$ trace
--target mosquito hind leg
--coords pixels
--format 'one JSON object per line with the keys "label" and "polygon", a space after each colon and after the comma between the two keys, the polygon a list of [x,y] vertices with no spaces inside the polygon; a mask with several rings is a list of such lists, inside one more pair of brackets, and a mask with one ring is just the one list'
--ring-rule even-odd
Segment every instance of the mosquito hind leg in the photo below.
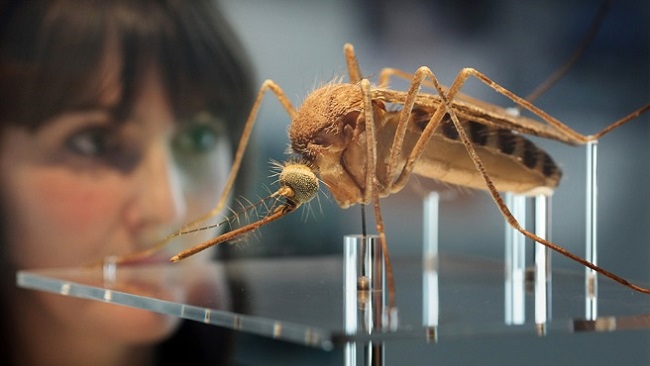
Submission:
{"label": "mosquito hind leg", "polygon": [[[627,280],[604,269],[576,255],[546,239],[540,237],[522,227],[518,221],[512,214],[498,191],[460,122],[451,105],[450,101],[458,93],[460,88],[469,76],[475,76],[497,91],[508,97],[518,104],[534,113],[559,130],[568,131],[577,143],[585,143],[591,141],[590,137],[579,134],[560,122],[554,119],[530,103],[501,87],[474,69],[463,69],[447,93],[440,84],[431,70],[422,66],[415,75],[422,74],[428,76],[441,98],[443,105],[438,109],[425,128],[409,156],[401,174],[395,183],[396,186],[403,185],[408,178],[412,170],[414,162],[419,158],[444,112],[448,114],[458,133],[459,137],[485,184],[486,189],[509,225],[527,237],[623,285],[636,291],[650,294],[650,290],[631,283]],[[649,107],[643,107],[629,116],[614,123],[610,129],[603,131],[608,132],[632,119],[637,115],[646,111]]]}
{"label": "mosquito hind leg", "polygon": [[[448,96],[453,96],[453,91],[459,89],[452,86],[449,95],[440,94],[446,109],[458,133],[460,138],[475,166],[485,183],[486,188],[509,225],[528,238],[546,246],[551,249],[627,287],[636,291],[644,293],[650,293],[650,289],[644,288],[634,284],[623,278],[596,265],[574,254],[552,242],[538,236],[522,227],[518,221],[512,214],[505,203],[501,195],[496,188],[480,158],[473,146],[471,141],[462,127],[458,118],[452,108]],[[461,86],[466,77],[457,85]],[[466,75],[473,74],[472,71]],[[455,81],[454,85],[458,84]]]}
{"label": "mosquito hind leg", "polygon": [[456,95],[462,86],[470,76],[474,77],[489,87],[513,101],[517,105],[528,110],[556,129],[564,133],[571,140],[577,144],[584,144],[590,141],[594,141],[606,134],[650,110],[650,103],[645,105],[619,120],[615,122],[598,132],[592,135],[584,135],[574,130],[562,122],[551,116],[527,100],[517,95],[498,84],[484,74],[472,68],[464,68],[459,73],[449,90],[448,95],[449,100],[453,100]]}
{"label": "mosquito hind leg", "polygon": [[[575,131],[563,123],[552,117],[531,103],[502,87],[488,77],[474,69],[468,68],[461,70],[451,87],[447,89],[441,86],[431,70],[422,66],[412,77],[412,85],[416,83],[429,85],[427,81],[419,74],[426,75],[443,102],[444,107],[439,108],[430,120],[413,148],[401,173],[394,184],[394,188],[399,188],[405,184],[412,171],[414,162],[418,160],[426,145],[429,141],[444,112],[448,114],[457,130],[460,138],[475,166],[485,183],[486,188],[509,225],[527,237],[625,286],[639,292],[650,293],[650,290],[631,283],[625,279],[606,270],[523,228],[509,210],[494,184],[453,109],[450,101],[459,95],[460,89],[469,77],[473,76],[494,90],[510,99],[518,105],[530,111],[547,123],[565,134],[572,141],[577,144],[584,144],[590,141],[594,141],[603,135],[637,117],[650,109],[650,103],[644,106],[612,124],[594,135],[586,136]],[[386,85],[390,76],[406,77],[410,74],[394,69],[384,69],[380,77],[380,85]],[[418,82],[416,78],[422,78],[422,82]],[[417,92],[410,90],[409,95]]]}

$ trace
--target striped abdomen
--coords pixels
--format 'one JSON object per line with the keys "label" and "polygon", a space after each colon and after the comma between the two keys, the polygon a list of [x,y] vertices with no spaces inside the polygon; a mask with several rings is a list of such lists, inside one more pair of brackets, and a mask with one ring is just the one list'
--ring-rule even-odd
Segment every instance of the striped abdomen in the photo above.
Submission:
{"label": "striped abdomen", "polygon": [[[543,194],[550,195],[559,183],[561,171],[549,155],[529,140],[507,129],[500,128],[461,118],[461,123],[485,166],[490,177],[499,191],[530,195]],[[451,184],[480,189],[486,189],[486,185],[459,138],[458,132],[446,114],[422,156],[415,164],[414,173],[423,176]],[[425,109],[413,109],[402,154],[404,160],[415,144],[421,132],[431,116]],[[398,118],[397,112],[387,112],[386,123],[380,131],[378,138],[379,156],[384,159],[388,155],[387,149],[391,144]]]}

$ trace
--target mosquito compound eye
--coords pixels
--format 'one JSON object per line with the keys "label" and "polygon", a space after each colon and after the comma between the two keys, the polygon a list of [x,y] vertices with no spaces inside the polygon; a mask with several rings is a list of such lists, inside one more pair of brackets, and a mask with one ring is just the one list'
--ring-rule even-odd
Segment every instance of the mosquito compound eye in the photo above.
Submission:
{"label": "mosquito compound eye", "polygon": [[279,177],[280,185],[289,187],[293,192],[292,200],[298,205],[308,202],[316,196],[319,188],[319,182],[317,177],[313,170],[305,164],[295,163],[287,163],[284,167]]}

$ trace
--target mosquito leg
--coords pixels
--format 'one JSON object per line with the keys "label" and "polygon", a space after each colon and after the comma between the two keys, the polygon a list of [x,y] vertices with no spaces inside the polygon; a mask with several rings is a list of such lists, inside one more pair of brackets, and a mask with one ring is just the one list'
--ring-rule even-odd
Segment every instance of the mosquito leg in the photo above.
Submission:
{"label": "mosquito leg", "polygon": [[609,11],[612,1],[610,0],[604,0],[598,10],[588,30],[580,44],[569,58],[567,61],[556,70],[545,80],[532,91],[525,99],[531,102],[541,96],[563,77],[584,54],[593,41]]}
{"label": "mosquito leg", "polygon": [[[501,94],[509,98],[517,104],[529,110],[560,131],[564,133],[575,143],[582,144],[594,140],[650,110],[650,104],[645,105],[627,116],[615,122],[595,135],[587,136],[580,134],[536,107],[531,103],[509,91],[474,69],[462,69],[447,94],[435,76],[428,68],[424,67],[417,71],[428,74],[433,86],[437,90],[446,108],[439,108],[429,122],[413,149],[400,175],[394,183],[394,187],[403,186],[412,171],[414,162],[418,159],[440,121],[442,114],[446,110],[453,122],[465,147],[486,184],[487,189],[504,217],[511,226],[527,237],[546,246],[571,259],[621,284],[639,292],[650,293],[650,289],[646,289],[633,284],[623,278],[603,269],[555,244],[532,233],[522,228],[506,206],[464,130],[451,106],[450,101],[459,94],[460,89],[469,76],[473,76]],[[410,74],[394,69],[384,69],[380,76],[380,85],[386,85],[390,76],[406,77]],[[425,80],[422,84],[430,85]],[[411,78],[416,79],[415,75]]]}
{"label": "mosquito leg", "polygon": [[[446,112],[445,108],[440,107],[436,110],[425,127],[408,157],[402,170],[396,180],[391,185],[391,190],[397,190],[405,185],[413,169],[415,163],[420,157]],[[444,99],[446,94],[443,86],[439,83],[437,78],[428,67],[422,66],[416,72],[413,76],[413,80],[407,96],[407,101],[415,98],[421,86],[425,80],[430,80],[431,84],[436,90],[440,96]],[[396,157],[400,151],[393,151],[394,145],[391,149],[391,157],[394,152]],[[408,116],[405,116],[404,127],[405,130]],[[400,116],[400,124],[401,120],[404,116]],[[395,142],[398,138],[396,133]]]}
{"label": "mosquito leg", "polygon": [[449,90],[448,99],[453,99],[467,79],[472,76],[485,84],[500,94],[504,95],[518,105],[530,111],[552,126],[566,134],[572,140],[578,144],[584,144],[590,141],[594,141],[605,134],[637,117],[650,109],[650,103],[638,109],[631,114],[615,122],[599,132],[593,135],[584,135],[577,132],[558,120],[551,116],[523,98],[516,95],[492,80],[485,75],[474,69],[470,68],[464,68],[459,73]]}
{"label": "mosquito leg", "polygon": [[[446,111],[457,129],[459,136],[486,185],[488,191],[507,222],[514,228],[527,237],[546,246],[571,259],[621,284],[639,292],[650,293],[650,289],[646,289],[633,284],[621,277],[601,268],[555,244],[528,231],[521,226],[508,209],[504,201],[491,179],[486,169],[463,128],[451,105],[450,101],[458,92],[460,88],[469,76],[473,75],[485,82],[491,87],[539,116],[547,122],[562,131],[567,130],[578,143],[585,143],[591,139],[574,131],[567,126],[556,120],[526,101],[501,87],[474,69],[464,69],[457,78],[447,94],[437,80],[434,74],[427,67],[421,67],[417,72],[427,74],[444,103],[444,108],[439,108],[425,128],[410,155],[400,176],[395,183],[395,187],[404,184],[411,172],[414,162],[418,159],[429,140],[442,115]],[[614,123],[609,130],[604,130],[606,133],[648,110],[650,107],[644,106],[627,117]],[[480,79],[481,75],[485,79]]]}
{"label": "mosquito leg", "polygon": [[[386,88],[389,86],[391,77],[398,77],[405,80],[411,81],[415,75],[402,70],[391,68],[383,68],[380,72],[378,79],[378,88]],[[431,87],[433,86],[426,81],[422,84]]]}
{"label": "mosquito leg", "polygon": [[385,182],[382,182],[387,186],[392,185],[395,178],[397,166],[401,152],[402,152],[403,144],[412,110],[415,103],[416,97],[420,89],[423,82],[428,74],[422,70],[418,70],[413,76],[400,114],[396,129],[394,138],[390,148],[386,172]]}
{"label": "mosquito leg", "polygon": [[[485,182],[486,188],[504,217],[510,225],[525,236],[599,273],[627,287],[639,292],[646,293],[650,293],[650,289],[644,288],[631,283],[627,280],[604,269],[584,259],[553,243],[530,232],[523,228],[509,210],[500,194],[496,188],[480,158],[473,146],[471,141],[465,132],[452,108],[448,98],[444,94],[440,94],[448,113],[458,132],[459,136],[471,158],[477,170],[480,174]],[[454,88],[452,85],[452,92]]]}
{"label": "mosquito leg", "polygon": [[364,202],[370,202],[376,187],[376,169],[377,157],[376,134],[374,116],[374,114],[370,92],[370,84],[368,79],[361,79],[360,86],[363,98],[365,123],[366,137],[366,154],[367,158],[366,175],[364,198]]}
{"label": "mosquito leg", "polygon": [[[395,288],[392,267],[388,250],[383,223],[376,186],[376,163],[377,159],[376,144],[376,136],[374,116],[370,94],[370,84],[367,79],[363,79],[352,44],[345,44],[344,50],[350,81],[353,85],[359,82],[364,100],[364,113],[366,130],[367,156],[366,176],[364,198],[364,202],[368,202],[372,200],[374,207],[376,225],[382,247],[385,257],[386,275],[389,289],[389,308],[395,309]],[[365,205],[361,204],[361,209],[363,234],[366,235],[365,212]]]}
{"label": "mosquito leg", "polygon": [[246,121],[244,129],[236,152],[228,179],[221,196],[215,208],[208,213],[190,222],[187,226],[194,226],[216,215],[222,210],[228,200],[230,192],[235,181],[245,153],[258,112],[266,92],[270,89],[274,94],[292,119],[295,113],[295,109],[278,84],[271,80],[265,80],[259,90],[257,96]]}
{"label": "mosquito leg", "polygon": [[596,140],[615,129],[630,121],[635,119],[644,113],[650,110],[650,103],[645,105],[626,116],[611,124],[602,130],[595,134],[590,136],[590,140]]}
{"label": "mosquito leg", "polygon": [[[350,83],[355,84],[360,82],[362,77],[360,69],[357,58],[355,54],[353,45],[348,43],[344,44],[344,52],[349,75]],[[360,210],[362,231],[362,235],[365,236],[367,235],[367,230],[365,209],[365,205],[361,203]]]}
{"label": "mosquito leg", "polygon": [[[378,81],[378,88],[389,88],[391,78],[398,78],[407,81],[412,82],[415,77],[415,73],[407,72],[396,68],[386,67],[381,70],[379,74]],[[421,81],[421,86],[430,88],[436,91],[436,83],[426,78]],[[447,87],[443,86],[438,83],[442,90],[447,90]]]}
{"label": "mosquito leg", "polygon": [[358,60],[355,55],[353,46],[347,42],[344,46],[344,52],[350,80],[350,83],[355,84],[361,82],[362,76],[358,62]]}
{"label": "mosquito leg", "polygon": [[168,242],[205,221],[219,214],[223,209],[230,197],[231,191],[238,174],[251,134],[261,104],[265,95],[268,90],[272,91],[292,119],[296,112],[295,109],[281,88],[273,80],[266,80],[260,88],[244,126],[237,150],[236,151],[230,172],[224,188],[216,205],[211,211],[191,221],[179,230],[169,235],[162,240],[151,247],[144,250],[124,255],[117,259],[121,263],[131,261],[140,258],[145,258],[165,246]]}
{"label": "mosquito leg", "polygon": [[395,289],[392,266],[389,255],[382,215],[379,203],[379,196],[375,193],[373,197],[374,212],[377,231],[379,235],[385,260],[385,268],[386,278],[388,285],[388,298],[389,314],[396,308],[395,295]]}
{"label": "mosquito leg", "polygon": [[[520,97],[502,87],[483,74],[474,69],[464,69],[456,79],[460,84],[457,88],[453,86],[449,98],[451,100],[461,96],[465,99],[472,99],[467,97],[459,91],[460,88],[470,74],[474,76],[487,85],[498,92],[514,101],[519,107],[526,108],[540,117],[547,123],[566,134],[570,142],[577,144],[583,144],[589,141],[595,141],[606,134],[650,110],[650,103],[639,108],[626,116],[611,124],[595,134],[586,136],[575,131],[561,122],[542,111],[526,99]],[[396,77],[407,80],[412,80],[414,75],[398,69],[390,68],[385,68],[380,72],[379,81],[379,87],[387,87],[391,77]],[[424,86],[435,88],[434,84],[425,79],[421,84]],[[444,86],[442,90],[447,90]]]}
{"label": "mosquito leg", "polygon": [[389,254],[381,212],[378,193],[376,172],[377,154],[377,144],[374,115],[372,104],[370,89],[370,82],[366,79],[362,79],[360,85],[362,93],[364,108],[366,135],[367,154],[366,181],[365,193],[366,202],[371,199],[374,206],[375,222],[384,254],[389,297],[389,309],[395,309],[395,288],[392,267]]}

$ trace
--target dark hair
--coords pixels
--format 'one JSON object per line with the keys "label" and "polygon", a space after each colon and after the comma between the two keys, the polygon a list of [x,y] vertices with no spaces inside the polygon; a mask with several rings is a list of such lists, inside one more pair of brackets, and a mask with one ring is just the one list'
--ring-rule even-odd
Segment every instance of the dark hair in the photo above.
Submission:
{"label": "dark hair", "polygon": [[46,120],[66,110],[94,107],[102,93],[102,65],[108,52],[115,52],[109,45],[114,45],[121,60],[122,98],[114,111],[117,116],[125,116],[131,107],[146,70],[153,65],[159,67],[162,80],[168,92],[172,107],[178,117],[206,108],[229,122],[240,122],[247,109],[251,94],[251,80],[247,62],[238,43],[222,15],[216,11],[209,0],[178,1],[174,0],[52,0],[48,1],[13,1],[3,9],[0,42],[0,122],[16,124],[33,129],[37,128]]}
{"label": "dark hair", "polygon": [[[0,5],[0,134],[6,126],[19,126],[36,131],[49,119],[68,110],[97,107],[103,91],[102,65],[108,53],[116,50],[120,61],[121,99],[113,111],[118,119],[128,116],[148,69],[156,66],[174,112],[179,119],[206,109],[225,121],[233,142],[238,138],[253,95],[252,80],[248,62],[241,46],[223,17],[209,0],[1,0]],[[14,266],[6,261],[4,244],[0,243],[0,333],[4,340],[0,345],[0,363],[11,362],[12,348],[10,343],[13,319],[9,319],[7,296],[13,293]],[[0,212],[0,241],[3,236],[4,221]]]}

